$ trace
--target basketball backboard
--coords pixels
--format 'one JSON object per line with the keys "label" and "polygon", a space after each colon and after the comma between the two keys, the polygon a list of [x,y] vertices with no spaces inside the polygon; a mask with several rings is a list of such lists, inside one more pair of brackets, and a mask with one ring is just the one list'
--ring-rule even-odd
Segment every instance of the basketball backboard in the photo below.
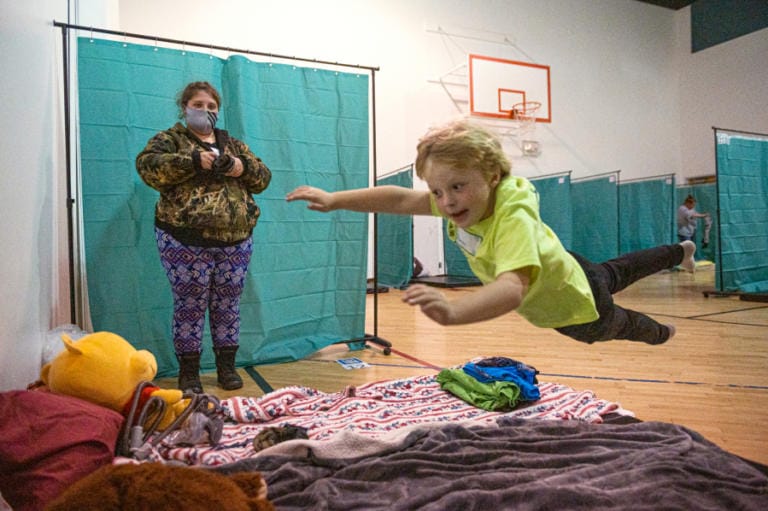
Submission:
{"label": "basketball backboard", "polygon": [[550,83],[550,66],[470,54],[469,61],[470,114],[476,116],[505,119],[510,119],[513,105],[533,101],[542,103],[536,114],[536,122],[551,122]]}

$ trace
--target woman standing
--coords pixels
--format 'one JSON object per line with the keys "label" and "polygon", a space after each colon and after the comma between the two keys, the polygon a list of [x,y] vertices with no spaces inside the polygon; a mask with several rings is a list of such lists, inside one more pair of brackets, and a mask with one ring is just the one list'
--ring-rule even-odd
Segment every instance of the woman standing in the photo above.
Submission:
{"label": "woman standing", "polygon": [[230,136],[227,131],[215,128],[221,103],[218,91],[209,82],[191,82],[179,95],[180,118],[184,119],[186,126],[179,122],[172,127],[153,136],[136,158],[136,166],[142,181],[161,193],[155,209],[155,234],[161,261],[170,282],[174,303],[172,334],[175,352],[180,366],[178,384],[180,390],[203,393],[199,375],[205,314],[208,310],[219,385],[226,390],[241,388],[243,383],[235,368],[235,358],[239,345],[240,313],[239,305],[252,252],[252,231],[261,213],[252,196],[266,189],[271,179],[271,172],[263,162],[253,154],[245,143]]}

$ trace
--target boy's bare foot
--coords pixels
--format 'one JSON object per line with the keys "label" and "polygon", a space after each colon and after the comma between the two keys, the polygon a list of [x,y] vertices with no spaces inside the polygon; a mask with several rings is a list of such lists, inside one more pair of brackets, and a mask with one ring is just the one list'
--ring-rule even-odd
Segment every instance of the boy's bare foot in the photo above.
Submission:
{"label": "boy's bare foot", "polygon": [[684,251],[684,255],[680,265],[682,268],[690,273],[694,273],[696,268],[696,264],[694,259],[694,255],[696,250],[696,244],[689,240],[687,240],[680,243]]}

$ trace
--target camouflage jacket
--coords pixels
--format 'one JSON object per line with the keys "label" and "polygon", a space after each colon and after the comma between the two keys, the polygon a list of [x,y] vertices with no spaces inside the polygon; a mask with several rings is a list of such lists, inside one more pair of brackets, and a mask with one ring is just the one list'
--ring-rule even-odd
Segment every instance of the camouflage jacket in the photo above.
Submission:
{"label": "camouflage jacket", "polygon": [[227,244],[241,241],[249,237],[261,213],[252,196],[266,189],[271,179],[271,172],[263,162],[253,154],[245,143],[229,136],[224,130],[216,130],[217,142],[225,141],[225,147],[219,147],[219,151],[237,157],[242,161],[244,169],[240,178],[228,177],[200,168],[193,158],[193,152],[210,151],[209,146],[197,138],[179,122],[168,130],[160,132],[150,139],[146,146],[136,157],[136,167],[141,179],[147,184],[161,193],[155,209],[156,223],[180,231],[193,233],[193,237]]}

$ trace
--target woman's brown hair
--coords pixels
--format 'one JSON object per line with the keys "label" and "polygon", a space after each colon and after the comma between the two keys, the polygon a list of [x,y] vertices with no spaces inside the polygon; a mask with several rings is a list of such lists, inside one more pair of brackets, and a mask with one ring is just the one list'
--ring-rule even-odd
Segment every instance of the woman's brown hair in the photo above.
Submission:
{"label": "woman's brown hair", "polygon": [[177,104],[180,111],[179,118],[184,118],[184,107],[189,100],[199,91],[207,92],[216,102],[218,107],[221,108],[221,99],[219,94],[215,87],[213,87],[208,81],[196,81],[188,84],[179,94],[177,100]]}

